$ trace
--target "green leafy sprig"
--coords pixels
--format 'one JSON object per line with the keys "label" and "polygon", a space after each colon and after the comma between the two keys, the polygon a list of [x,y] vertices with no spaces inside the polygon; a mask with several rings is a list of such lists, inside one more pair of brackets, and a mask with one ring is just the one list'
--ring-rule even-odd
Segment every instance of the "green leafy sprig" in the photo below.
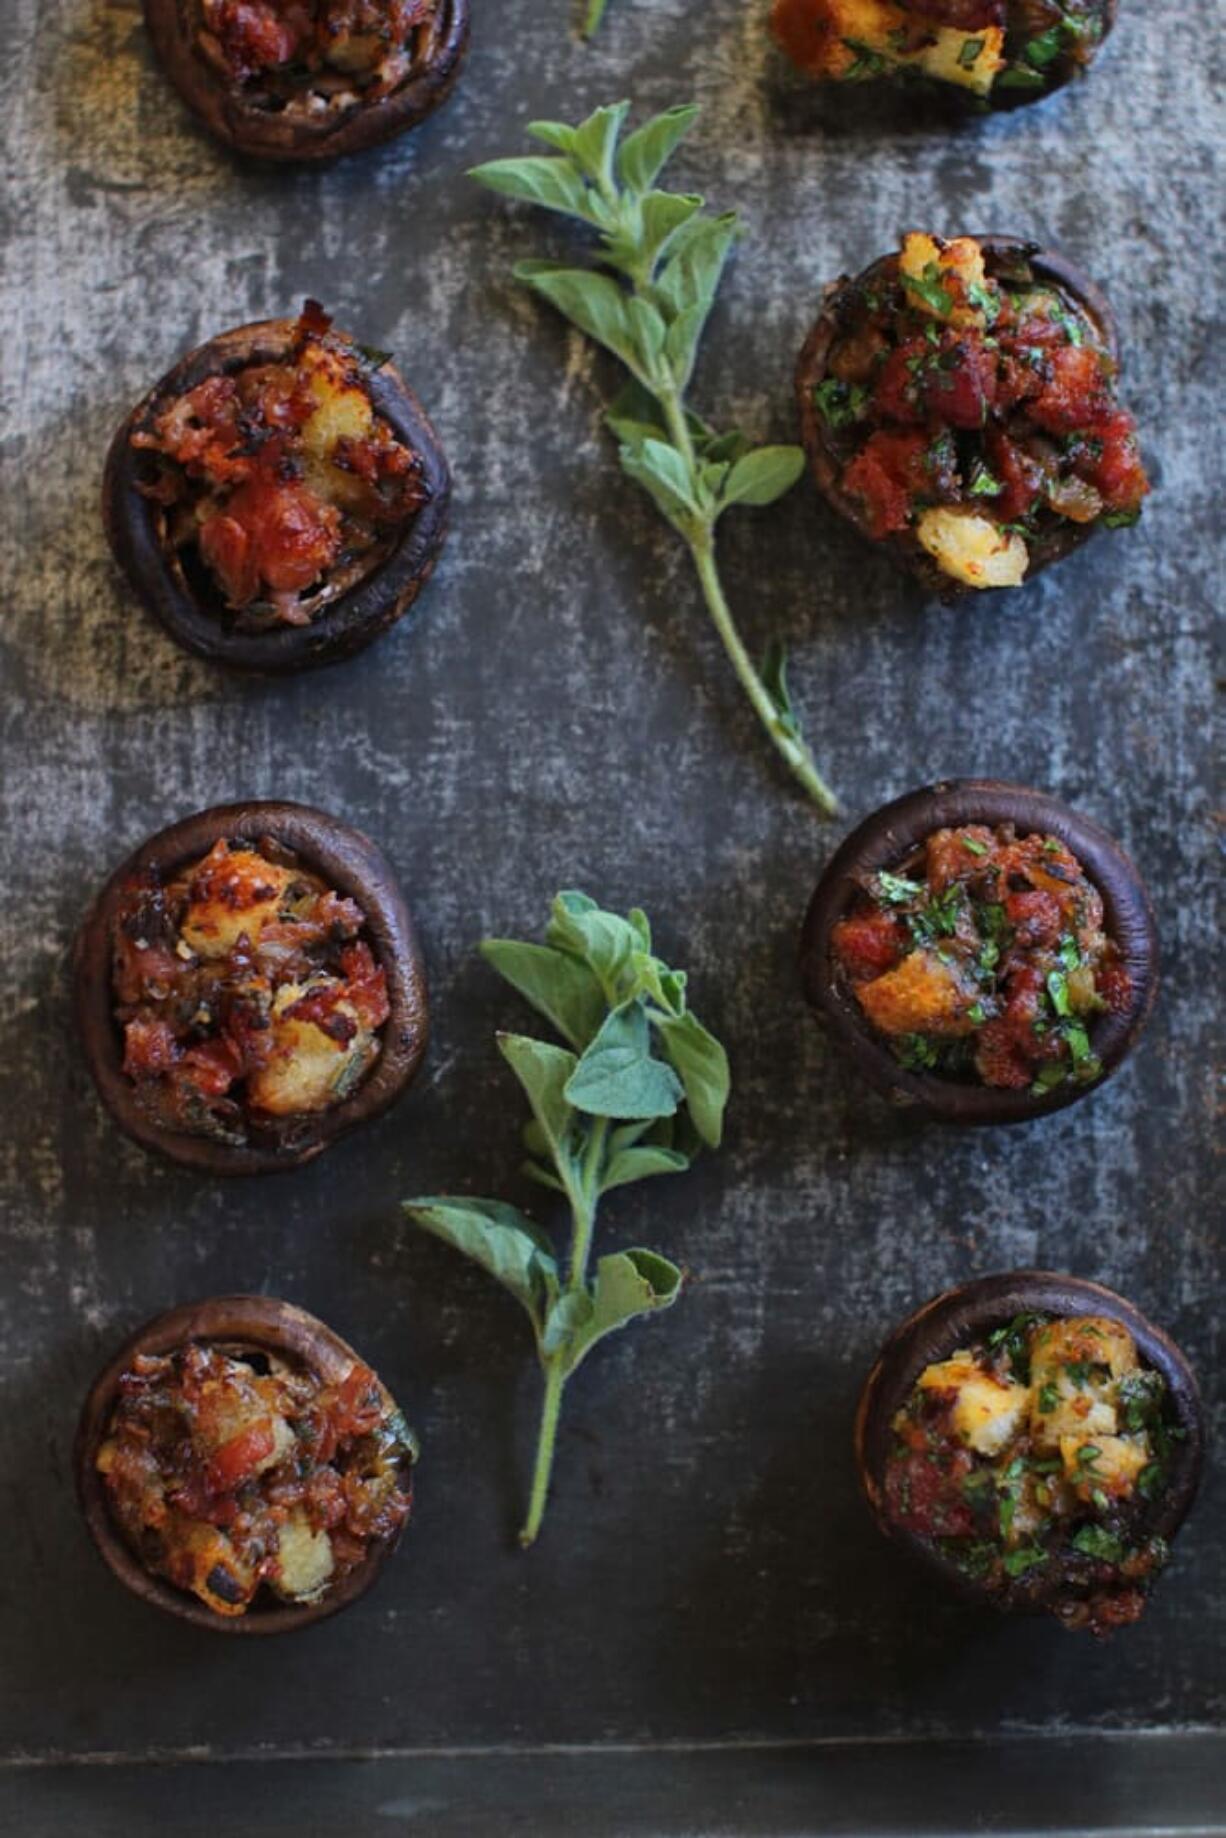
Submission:
{"label": "green leafy sprig", "polygon": [[776,640],[756,668],[737,629],[722,586],[715,555],[715,526],[732,505],[766,506],[788,492],[804,469],[804,452],[797,446],[754,446],[740,429],[720,434],[687,408],[685,400],[701,338],[727,259],[742,226],[735,212],[711,214],[700,196],[661,190],[656,180],[699,112],[694,105],[671,108],[621,139],[628,103],[599,108],[576,128],[554,120],[529,123],[527,132],[553,149],[553,154],[496,160],[474,168],[470,176],[501,194],[577,219],[598,232],[597,269],[538,260],[518,262],[513,273],[622,363],[631,379],[607,411],[606,422],[619,441],[622,469],[645,490],[691,551],[707,606],[743,688],[773,743],[816,806],[829,816],[839,808],[805,741],[787,688],[785,648]]}
{"label": "green leafy sprig", "polygon": [[530,1546],[540,1530],[550,1483],[562,1396],[568,1380],[597,1341],[636,1318],[672,1306],[682,1286],[682,1270],[654,1251],[638,1247],[601,1256],[589,1276],[596,1212],[604,1194],[638,1180],[685,1170],[701,1146],[718,1147],[730,1085],[726,1051],[687,1007],[685,972],[674,971],[653,954],[649,921],[639,909],[621,918],[577,891],[555,897],[544,944],[489,938],[480,945],[484,957],[561,1035],[567,1046],[503,1032],[497,1044],[527,1096],[533,1118],[525,1127],[526,1175],[568,1200],[573,1221],[569,1257],[564,1269],[553,1242],[528,1215],[503,1201],[443,1196],[405,1202],[406,1216],[479,1264],[514,1295],[529,1315],[544,1376],[544,1397],[529,1507],[519,1540]]}
{"label": "green leafy sprig", "polygon": [[607,0],[586,0],[581,28],[582,37],[589,40],[595,35],[599,28],[606,10]]}

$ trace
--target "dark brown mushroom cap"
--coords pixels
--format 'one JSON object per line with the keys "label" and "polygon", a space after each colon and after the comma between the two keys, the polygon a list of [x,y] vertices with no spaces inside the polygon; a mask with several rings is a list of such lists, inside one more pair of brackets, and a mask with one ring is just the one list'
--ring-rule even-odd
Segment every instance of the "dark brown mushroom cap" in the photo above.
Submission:
{"label": "dark brown mushroom cap", "polygon": [[180,361],[146,395],[119,427],[109,449],[103,481],[103,518],[114,555],[138,596],[173,638],[186,649],[210,661],[245,672],[290,673],[333,662],[362,650],[408,611],[432,573],[447,533],[451,475],[438,437],[418,399],[389,361],[364,378],[375,412],[388,423],[399,440],[420,456],[429,497],[395,537],[389,552],[308,624],[254,632],[235,629],[212,579],[191,580],[167,537],[165,511],[141,491],[142,457],[130,437],[159,400],[171,401],[213,376],[286,360],[298,336],[298,319],[286,318],[249,324],[218,335]]}
{"label": "dark brown mushroom cap", "polygon": [[[260,1599],[241,1616],[228,1617],[213,1613],[200,1599],[147,1570],[131,1550],[110,1512],[105,1486],[96,1466],[97,1454],[109,1428],[121,1377],[137,1355],[165,1355],[198,1340],[242,1353],[270,1353],[302,1365],[327,1385],[339,1384],[361,1358],[341,1337],[315,1317],[289,1303],[262,1296],[232,1296],[177,1307],[149,1321],[126,1341],[94,1381],[84,1404],[75,1440],[74,1463],[78,1499],[92,1540],[111,1572],[137,1597],[199,1627],[230,1635],[261,1635],[285,1632],[319,1621],[356,1601],[371,1585],[399,1542],[403,1528],[373,1544],[362,1562],[338,1580],[319,1602],[298,1606]],[[402,1461],[401,1489],[411,1496],[411,1462]],[[397,1405],[380,1381],[379,1387],[387,1412],[396,1412]]]}
{"label": "dark brown mushroom cap", "polygon": [[[1194,1502],[1203,1461],[1207,1427],[1196,1379],[1182,1350],[1132,1303],[1098,1283],[1052,1271],[1020,1270],[988,1276],[939,1294],[900,1325],[885,1342],[860,1394],[854,1429],[855,1461],[865,1496],[881,1531],[908,1549],[957,1592],[983,1601],[988,1592],[920,1537],[892,1523],[887,1510],[883,1479],[893,1443],[892,1421],[908,1400],[921,1372],[1025,1312],[1061,1317],[1089,1314],[1105,1316],[1121,1323],[1133,1338],[1144,1361],[1161,1374],[1169,1389],[1169,1409],[1184,1437],[1173,1444],[1168,1482],[1161,1494],[1148,1504],[1138,1536],[1171,1540]],[[1056,1604],[1031,1573],[1014,1580],[1005,1596],[991,1595],[994,1605],[1010,1608],[1051,1610]]]}
{"label": "dark brown mushroom cap", "polygon": [[[1138,1038],[1152,1007],[1158,983],[1159,951],[1154,915],[1138,872],[1111,837],[1096,824],[1045,793],[995,780],[950,780],[915,790],[876,811],[845,839],[822,874],[805,918],[800,951],[802,981],[807,999],[832,1030],[862,1075],[880,1092],[902,1107],[915,1107],[935,1119],[962,1124],[1021,1122],[1056,1111],[1094,1092],[1118,1068]],[[933,832],[976,822],[992,826],[1013,824],[1021,836],[1033,833],[1056,835],[1077,857],[1104,901],[1104,927],[1132,981],[1128,1010],[1099,1017],[1091,1030],[1091,1043],[1103,1066],[1103,1076],[1088,1085],[1067,1081],[1044,1095],[963,1083],[905,1069],[872,1029],[835,965],[831,947],[832,930],[861,893],[866,876],[895,867]]]}
{"label": "dark brown mushroom cap", "polygon": [[[1042,88],[1036,89],[1001,87],[998,82],[994,83],[988,101],[992,112],[1007,111],[1039,102],[1072,82],[1080,81],[1087,76],[1116,23],[1118,11],[1118,0],[1098,0],[1102,16],[1101,35],[1089,59],[1082,63],[1072,56],[1062,55],[1048,65],[1043,74],[1046,80]],[[954,87],[941,84],[942,89]]]}
{"label": "dark brown mushroom cap", "polygon": [[[428,1034],[428,1006],[423,960],[409,913],[389,863],[373,842],[343,822],[320,811],[292,803],[254,801],[217,807],[182,820],[149,839],[115,871],[87,912],[75,941],[73,969],[76,1018],[87,1062],[106,1109],[124,1132],[142,1145],[187,1166],[213,1174],[242,1175],[281,1171],[310,1161],[340,1135],[385,1111],[410,1084],[424,1055]],[[132,875],[152,867],[166,880],[205,855],[220,838],[274,844],[361,907],[374,956],[386,975],[390,1014],[382,1029],[380,1056],[353,1093],[323,1113],[267,1124],[245,1145],[232,1145],[161,1128],[142,1110],[134,1083],[123,1072],[123,1043],[114,1013],[112,943],[115,914]]]}
{"label": "dark brown mushroom cap", "polygon": [[334,110],[272,109],[256,105],[208,63],[197,47],[198,7],[190,0],[144,0],[145,20],[157,57],[183,100],[211,133],[238,152],[277,162],[321,162],[380,144],[417,126],[447,98],[460,73],[470,36],[470,0],[442,0],[429,32],[422,67],[389,94],[379,99]]}
{"label": "dark brown mushroom cap", "polygon": [[[843,275],[824,289],[822,310],[802,347],[794,379],[804,447],[819,494],[845,519],[898,566],[918,579],[927,591],[947,602],[1000,590],[971,588],[947,576],[910,530],[874,537],[862,504],[840,486],[843,467],[850,455],[819,411],[813,393],[826,380],[832,347],[855,321],[859,289],[895,280],[899,259],[897,251],[876,260],[856,279]],[[1036,278],[1089,316],[1106,350],[1118,359],[1118,339],[1114,317],[1104,294],[1082,271],[1062,256],[1011,236],[975,236],[984,253],[989,276],[1006,275],[1020,260],[1028,263]],[[1079,524],[1063,519],[1040,537],[1027,540],[1030,558],[1026,581],[1076,549],[1096,531],[1097,523]]]}

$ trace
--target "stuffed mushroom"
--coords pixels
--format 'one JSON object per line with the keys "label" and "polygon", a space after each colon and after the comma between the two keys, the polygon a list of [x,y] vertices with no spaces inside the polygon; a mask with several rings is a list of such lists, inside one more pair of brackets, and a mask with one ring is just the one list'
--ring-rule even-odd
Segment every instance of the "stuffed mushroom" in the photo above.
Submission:
{"label": "stuffed mushroom", "polygon": [[159,60],[185,102],[215,136],[238,151],[276,161],[303,162],[326,160],[383,142],[416,126],[446,99],[458,76],[469,39],[470,0],[144,0],[145,20]]}
{"label": "stuffed mushroom", "polygon": [[1116,0],[775,0],[771,24],[782,49],[804,74],[819,81],[848,85],[887,79],[918,81],[981,106],[1008,108],[1035,101],[1086,73],[1115,22]]}
{"label": "stuffed mushroom", "polygon": [[855,280],[843,277],[826,290],[824,307],[802,350],[795,381],[804,443],[818,489],[835,510],[934,593],[947,600],[985,589],[1018,587],[1097,531],[1135,523],[1150,487],[1138,447],[1136,423],[1118,398],[1118,356],[1111,312],[1098,289],[1060,257],[1004,237],[942,239],[912,232],[898,254],[880,258]]}
{"label": "stuffed mushroom", "polygon": [[1180,1350],[1131,1303],[1094,1283],[1049,1272],[1021,1271],[983,1279],[935,1298],[887,1340],[861,1395],[855,1434],[857,1461],[865,1494],[879,1526],[962,1594],[1002,1610],[1050,1613],[1066,1627],[1101,1633],[1137,1621],[1196,1491],[1202,1457],[1203,1417],[1194,1376]]}
{"label": "stuffed mushroom", "polygon": [[104,516],[112,549],[136,593],[177,641],[200,656],[234,668],[268,672],[294,671],[343,658],[365,647],[408,611],[432,571],[446,535],[450,480],[446,459],[422,407],[384,353],[365,350],[337,331],[318,304],[308,300],[298,318],[255,323],[220,335],[177,364],[124,420],[111,445],[104,482]]}
{"label": "stuffed mushroom", "polygon": [[1132,1048],[1152,1005],[1157,979],[1157,940],[1149,902],[1135,868],[1099,827],[1043,793],[993,781],[954,781],[913,792],[878,811],[847,838],[821,877],[806,918],[800,955],[806,996],[871,1083],[896,1102],[950,1122],[1021,1122],[1077,1100],[1099,1087]]}
{"label": "stuffed mushroom", "polygon": [[259,803],[222,807],[181,822],[150,840],[113,875],[82,926],[76,954],[76,999],[83,1041],[100,1094],[120,1125],[141,1143],[189,1165],[221,1173],[263,1172],[309,1160],[345,1130],[383,1110],[409,1085],[425,1049],[427,1016],[424,976],[412,925],[388,865],[372,843],[335,819],[297,805]]}
{"label": "stuffed mushroom", "polygon": [[118,1577],[143,1598],[197,1624],[232,1632],[277,1633],[316,1619],[352,1601],[367,1588],[396,1544],[410,1513],[416,1442],[397,1406],[374,1372],[322,1322],[282,1301],[241,1295],[176,1309],[146,1325],[115,1356],[89,1393],[77,1438],[77,1479],[87,1523],[101,1554]]}

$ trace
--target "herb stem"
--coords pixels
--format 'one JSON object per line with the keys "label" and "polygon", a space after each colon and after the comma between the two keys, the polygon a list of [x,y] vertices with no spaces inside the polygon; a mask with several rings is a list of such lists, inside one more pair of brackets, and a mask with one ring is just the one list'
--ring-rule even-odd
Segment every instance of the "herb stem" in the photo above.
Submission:
{"label": "herb stem", "polygon": [[562,1354],[551,1355],[544,1363],[545,1388],[531,1491],[527,1516],[519,1534],[519,1544],[526,1549],[534,1543],[540,1531],[547,1501],[555,1452],[558,1424],[565,1379]]}
{"label": "herb stem", "polygon": [[[582,1163],[579,1191],[568,1190],[573,1218],[571,1253],[565,1293],[573,1294],[585,1291],[609,1121],[605,1116],[594,1119]],[[519,1534],[520,1546],[529,1547],[538,1535],[546,1506],[554,1459],[560,1406],[567,1376],[564,1352],[556,1352],[543,1358],[545,1387],[527,1518]]]}
{"label": "herb stem", "polygon": [[592,38],[599,29],[607,4],[607,0],[589,0],[581,30],[582,36],[586,39]]}
{"label": "herb stem", "polygon": [[[687,538],[709,612],[738,677],[767,734],[789,768],[814,803],[826,816],[838,815],[839,807],[835,794],[822,777],[806,744],[783,726],[776,707],[752,661],[737,628],[723,588],[716,561],[714,518],[696,522]],[[697,476],[697,464],[690,432],[677,389],[656,387],[653,391],[659,403],[671,440],[685,461],[692,478]]]}

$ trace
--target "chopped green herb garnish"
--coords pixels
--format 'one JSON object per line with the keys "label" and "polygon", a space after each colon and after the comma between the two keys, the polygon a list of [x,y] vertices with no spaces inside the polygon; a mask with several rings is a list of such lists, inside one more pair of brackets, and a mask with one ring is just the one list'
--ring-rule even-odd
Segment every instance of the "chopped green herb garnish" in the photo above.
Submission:
{"label": "chopped green herb garnish", "polygon": [[1046,1562],[1048,1554],[1038,1546],[1021,1547],[1005,1555],[1002,1566],[1009,1577],[1016,1578],[1028,1571]]}
{"label": "chopped green herb garnish", "polygon": [[987,1017],[983,1002],[976,1001],[967,1011],[968,1018],[977,1024],[983,1023]]}
{"label": "chopped green herb garnish", "polygon": [[855,39],[845,38],[841,41],[846,48],[854,53],[854,61],[844,73],[844,80],[859,81],[881,76],[889,68],[886,58],[871,46]]}
{"label": "chopped green herb garnish", "polygon": [[1089,1524],[1078,1529],[1071,1541],[1074,1549],[1086,1556],[1113,1564],[1120,1564],[1125,1554],[1125,1548],[1119,1537],[1100,1526]]}
{"label": "chopped green herb garnish", "polygon": [[971,69],[974,65],[983,51],[986,40],[982,38],[968,38],[963,43],[958,52],[957,63],[962,69]]}
{"label": "chopped green herb garnish", "polygon": [[924,891],[922,884],[881,870],[873,877],[874,887],[878,897],[892,904],[900,904],[921,897]]}
{"label": "chopped green herb garnish", "polygon": [[1058,24],[1025,43],[1023,55],[1029,65],[1038,70],[1044,70],[1059,57],[1064,49],[1064,34],[1062,25]]}
{"label": "chopped green herb garnish", "polygon": [[926,265],[920,278],[904,273],[900,276],[905,289],[921,301],[940,317],[945,318],[952,312],[954,304],[953,296],[941,282],[941,270],[938,262],[932,261]]}
{"label": "chopped green herb garnish", "polygon": [[973,306],[983,313],[987,327],[993,325],[999,316],[1001,304],[998,294],[987,285],[976,281],[968,284],[966,290],[968,299]]}
{"label": "chopped green herb garnish", "polygon": [[1091,1469],[1101,1456],[1102,1451],[1097,1445],[1085,1444],[1078,1450],[1076,1459],[1079,1469]]}
{"label": "chopped green herb garnish", "polygon": [[959,839],[963,847],[978,857],[982,857],[988,853],[988,846],[978,839],[964,834]]}
{"label": "chopped green herb garnish", "polygon": [[1129,511],[1112,511],[1105,514],[1101,520],[1106,527],[1111,528],[1131,527],[1139,521],[1142,512],[1138,509]]}
{"label": "chopped green herb garnish", "polygon": [[996,497],[1004,491],[1003,483],[995,477],[981,460],[975,460],[967,486],[968,493],[973,496]]}
{"label": "chopped green herb garnish", "polygon": [[1062,970],[1052,970],[1048,975],[1046,981],[1047,994],[1057,1015],[1067,1017],[1071,1014],[1066,976]]}
{"label": "chopped green herb garnish", "polygon": [[1061,939],[1058,947],[1060,958],[1066,970],[1073,970],[1081,966],[1082,960],[1080,949],[1075,939],[1070,935]]}
{"label": "chopped green herb garnish", "polygon": [[1040,1389],[1038,1395],[1038,1406],[1040,1413],[1045,1415],[1053,1413],[1057,1408],[1059,1400],[1058,1389],[1055,1384],[1049,1382],[1044,1384]]}
{"label": "chopped green herb garnish", "polygon": [[814,389],[813,400],[830,429],[837,430],[856,422],[863,416],[869,393],[865,386],[845,383],[830,377]]}
{"label": "chopped green herb garnish", "polygon": [[1045,87],[1047,78],[1038,70],[1033,69],[1024,64],[1012,64],[1003,70],[995,79],[996,87],[1035,90]]}

